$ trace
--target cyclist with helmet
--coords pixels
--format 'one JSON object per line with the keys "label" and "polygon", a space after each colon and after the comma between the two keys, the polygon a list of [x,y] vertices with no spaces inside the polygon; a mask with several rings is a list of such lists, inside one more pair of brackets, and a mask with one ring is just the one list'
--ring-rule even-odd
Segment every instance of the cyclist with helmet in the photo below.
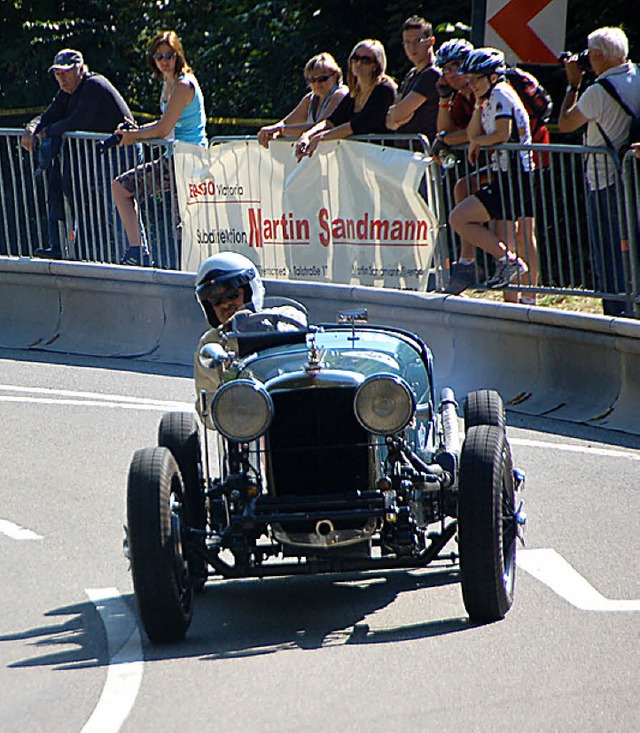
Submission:
{"label": "cyclist with helmet", "polygon": [[[503,289],[529,271],[529,265],[513,250],[516,237],[516,221],[533,216],[532,175],[535,166],[532,154],[524,149],[514,155],[506,151],[492,151],[491,156],[491,181],[457,205],[450,214],[449,223],[470,251],[461,250],[461,256],[452,273],[452,284],[459,280],[457,294],[474,282],[468,275],[472,273],[475,280],[475,261],[472,247],[479,247],[494,257],[497,263],[495,274],[486,282],[490,289]],[[503,52],[493,48],[479,48],[469,53],[460,66],[459,73],[468,75],[469,83],[476,98],[474,113],[467,129],[469,142],[468,159],[473,166],[477,163],[481,148],[492,148],[510,141],[525,145],[532,143],[528,115],[517,93],[505,80],[505,58]],[[495,231],[485,226],[492,220],[496,223]]]}
{"label": "cyclist with helmet", "polygon": [[[203,346],[210,343],[221,343],[221,330],[234,319],[244,319],[243,330],[262,330],[273,327],[266,321],[250,317],[254,314],[276,315],[286,317],[288,324],[297,323],[300,329],[305,329],[307,325],[306,314],[300,305],[288,304],[264,308],[265,289],[257,268],[247,257],[233,252],[223,252],[210,257],[201,264],[196,275],[195,294],[211,327],[200,339],[194,356],[194,373],[197,395],[203,390],[210,392],[214,391],[219,387],[218,373],[203,364],[200,355]],[[197,400],[198,411],[201,406]]]}
{"label": "cyclist with helmet", "polygon": [[464,60],[474,49],[473,45],[464,39],[452,39],[442,44],[436,53],[436,62],[442,71],[442,75],[436,87],[439,95],[438,120],[438,135],[446,145],[457,145],[467,142],[466,129],[471,119],[475,105],[475,99],[466,76],[458,73],[460,66]]}

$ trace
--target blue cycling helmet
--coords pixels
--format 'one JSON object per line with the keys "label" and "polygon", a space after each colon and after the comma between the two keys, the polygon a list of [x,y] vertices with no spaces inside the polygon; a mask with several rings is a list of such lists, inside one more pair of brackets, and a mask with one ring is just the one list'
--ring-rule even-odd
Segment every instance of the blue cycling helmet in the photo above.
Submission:
{"label": "blue cycling helmet", "polygon": [[478,74],[486,76],[493,74],[501,75],[505,73],[506,67],[505,56],[503,52],[495,48],[486,47],[484,48],[478,48],[470,52],[463,61],[459,69],[459,74]]}
{"label": "blue cycling helmet", "polygon": [[436,63],[441,68],[446,64],[451,62],[462,61],[474,50],[474,46],[467,40],[454,38],[442,44],[436,53]]}

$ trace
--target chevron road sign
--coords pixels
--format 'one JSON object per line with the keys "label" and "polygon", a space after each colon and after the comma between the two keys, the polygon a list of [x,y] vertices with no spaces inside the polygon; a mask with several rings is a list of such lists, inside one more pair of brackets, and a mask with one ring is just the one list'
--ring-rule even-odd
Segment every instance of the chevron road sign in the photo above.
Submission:
{"label": "chevron road sign", "polygon": [[567,6],[567,0],[486,0],[486,21],[484,43],[504,50],[510,63],[520,62],[534,64],[557,64],[557,57],[564,50],[564,46]]}

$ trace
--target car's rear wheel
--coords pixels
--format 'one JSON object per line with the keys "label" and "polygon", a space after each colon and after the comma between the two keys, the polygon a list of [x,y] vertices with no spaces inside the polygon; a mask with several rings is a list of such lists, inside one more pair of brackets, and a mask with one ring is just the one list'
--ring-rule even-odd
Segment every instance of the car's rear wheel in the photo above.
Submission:
{"label": "car's rear wheel", "polygon": [[169,450],[162,447],[139,449],[134,455],[129,471],[127,497],[127,514],[129,549],[136,603],[143,626],[150,640],[154,642],[175,642],[183,639],[191,621],[192,614],[193,586],[182,546],[182,517],[183,483],[177,463]]}
{"label": "car's rear wheel", "polygon": [[482,425],[472,427],[468,430],[462,449],[460,461],[458,510],[458,533],[462,594],[465,607],[472,621],[490,622],[502,619],[511,607],[514,595],[516,566],[515,562],[516,544],[515,491],[510,452],[504,430],[495,426]]}
{"label": "car's rear wheel", "polygon": [[465,432],[472,427],[480,425],[490,425],[504,429],[506,425],[506,418],[503,400],[498,392],[494,390],[484,389],[471,392],[466,397],[464,405],[464,418]]}
{"label": "car's rear wheel", "polygon": [[[203,532],[206,527],[206,512],[202,472],[202,460],[198,421],[193,413],[179,412],[172,412],[163,414],[158,430],[158,446],[169,448],[177,463],[182,477],[184,488],[184,515],[186,524],[190,527]],[[204,585],[207,575],[207,563],[202,557],[193,553],[188,553],[192,573],[197,580],[195,589],[199,590]],[[204,548],[204,534],[196,541]]]}

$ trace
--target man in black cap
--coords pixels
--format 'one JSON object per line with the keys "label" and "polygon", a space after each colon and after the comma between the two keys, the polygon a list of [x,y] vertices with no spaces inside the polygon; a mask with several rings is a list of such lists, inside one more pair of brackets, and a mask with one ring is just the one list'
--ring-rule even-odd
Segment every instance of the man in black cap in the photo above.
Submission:
{"label": "man in black cap", "polygon": [[[36,146],[36,137],[41,141],[40,167],[49,170],[49,248],[37,249],[34,254],[38,257],[58,259],[62,258],[58,222],[64,219],[63,191],[69,197],[72,189],[70,173],[61,174],[57,154],[63,133],[75,131],[110,133],[127,118],[132,119],[132,114],[126,102],[111,82],[102,75],[89,71],[80,51],[72,49],[62,49],[55,57],[49,71],[54,73],[59,89],[52,102],[42,115],[35,118],[27,125],[21,141],[22,147],[33,153]],[[109,211],[111,207],[109,186],[102,186],[100,181],[74,181],[74,185],[91,188],[94,184],[98,184],[98,196],[109,196]],[[98,165],[99,177],[110,183],[112,171],[104,171]],[[75,216],[82,218],[82,211],[75,211]],[[107,157],[104,163],[114,162]],[[85,230],[89,227],[80,227]]]}

